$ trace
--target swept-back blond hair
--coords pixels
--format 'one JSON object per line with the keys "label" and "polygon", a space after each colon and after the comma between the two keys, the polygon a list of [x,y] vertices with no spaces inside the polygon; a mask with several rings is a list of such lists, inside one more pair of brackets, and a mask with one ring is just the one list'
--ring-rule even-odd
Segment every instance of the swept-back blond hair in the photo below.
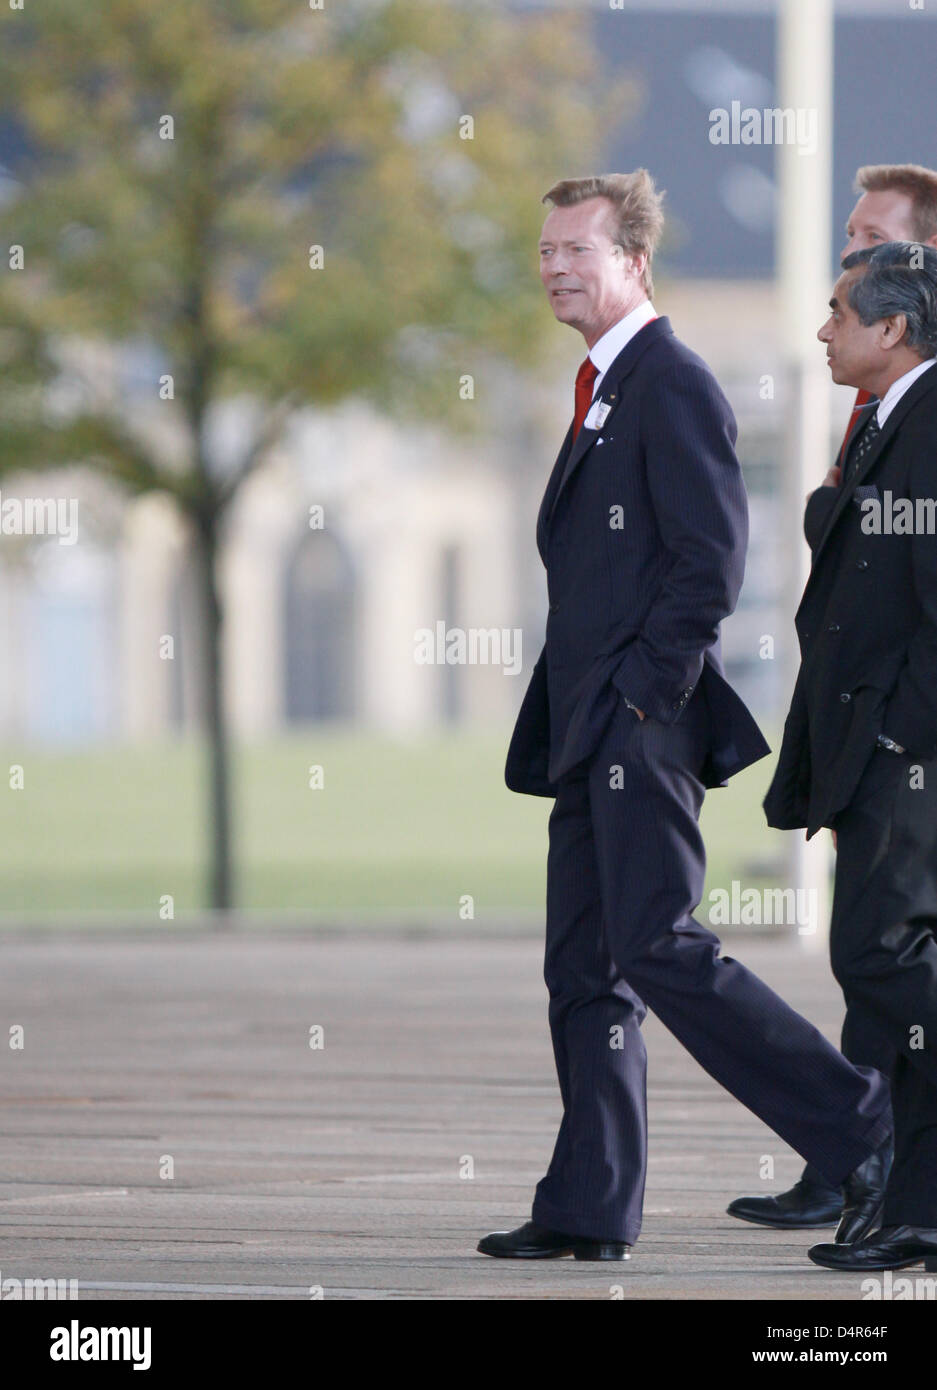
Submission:
{"label": "swept-back blond hair", "polygon": [[644,167],[627,174],[617,173],[558,181],[544,196],[542,201],[561,207],[571,206],[595,197],[606,198],[611,205],[608,230],[612,240],[630,254],[644,252],[647,257],[642,283],[649,298],[653,293],[651,262],[663,231],[664,217],[661,207],[665,191],[657,191],[652,177]]}

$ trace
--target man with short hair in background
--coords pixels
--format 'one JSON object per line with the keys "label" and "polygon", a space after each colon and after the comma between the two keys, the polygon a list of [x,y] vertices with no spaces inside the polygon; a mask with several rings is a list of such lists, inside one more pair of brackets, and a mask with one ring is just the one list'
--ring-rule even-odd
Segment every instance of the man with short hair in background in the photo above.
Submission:
{"label": "man with short hair in background", "polygon": [[[860,196],[847,221],[846,229],[847,241],[841,253],[841,261],[854,252],[892,241],[907,241],[937,247],[937,171],[915,164],[862,166],[855,175],[854,189]],[[840,463],[861,410],[871,399],[867,391],[860,389],[848,422],[840,454]]]}

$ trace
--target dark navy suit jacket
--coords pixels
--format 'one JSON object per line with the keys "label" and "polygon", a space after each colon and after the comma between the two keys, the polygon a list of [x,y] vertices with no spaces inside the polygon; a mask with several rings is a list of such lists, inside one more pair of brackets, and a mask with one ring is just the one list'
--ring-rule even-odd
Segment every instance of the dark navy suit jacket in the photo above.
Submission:
{"label": "dark navy suit jacket", "polygon": [[771,751],[752,716],[725,679],[719,652],[719,622],[734,610],[743,577],[748,532],[747,499],[734,447],[738,430],[730,407],[706,363],[676,338],[667,317],[659,317],[639,330],[609,367],[597,398],[611,407],[600,429],[582,427],[573,445],[571,426],[550,477],[537,522],[537,545],[547,571],[549,606],[545,645],[534,668],[509,747],[505,777],[511,790],[554,797],[557,779],[592,754],[620,697],[625,696],[652,720],[676,722],[700,684],[710,710],[711,740],[704,773],[705,785],[714,786]]}

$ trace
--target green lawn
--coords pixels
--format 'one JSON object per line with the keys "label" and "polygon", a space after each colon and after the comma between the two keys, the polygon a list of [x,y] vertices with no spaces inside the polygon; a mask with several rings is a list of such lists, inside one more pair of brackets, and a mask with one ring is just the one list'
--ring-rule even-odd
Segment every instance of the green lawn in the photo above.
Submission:
{"label": "green lawn", "polygon": [[[546,824],[552,801],[511,794],[502,783],[507,733],[457,736],[407,743],[352,731],[314,728],[262,744],[237,747],[233,767],[238,901],[244,908],[295,909],[323,917],[333,913],[421,912],[459,924],[460,895],[473,895],[477,920],[503,909],[541,909],[544,897]],[[161,895],[172,894],[177,915],[205,905],[206,798],[203,750],[188,740],[68,751],[6,747],[3,765],[23,764],[26,786],[0,798],[0,912],[132,910],[156,915]],[[759,804],[774,762],[771,757],[709,795],[704,811],[704,827],[710,858],[708,887],[770,879],[780,864],[784,837],[766,829]],[[326,769],[323,790],[308,789],[308,768],[318,762]]]}

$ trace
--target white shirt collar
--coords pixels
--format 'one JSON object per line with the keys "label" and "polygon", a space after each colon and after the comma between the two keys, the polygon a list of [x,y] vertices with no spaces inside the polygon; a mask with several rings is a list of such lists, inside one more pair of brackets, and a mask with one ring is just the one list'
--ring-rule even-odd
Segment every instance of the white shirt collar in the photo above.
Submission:
{"label": "white shirt collar", "polygon": [[645,300],[616,323],[589,349],[588,356],[597,368],[599,373],[594,384],[593,399],[597,396],[605,373],[626,345],[646,323],[656,317],[656,311],[649,300]]}
{"label": "white shirt collar", "polygon": [[879,403],[876,413],[878,425],[883,427],[889,415],[901,398],[917,378],[937,362],[937,357],[923,361],[893,382]]}

